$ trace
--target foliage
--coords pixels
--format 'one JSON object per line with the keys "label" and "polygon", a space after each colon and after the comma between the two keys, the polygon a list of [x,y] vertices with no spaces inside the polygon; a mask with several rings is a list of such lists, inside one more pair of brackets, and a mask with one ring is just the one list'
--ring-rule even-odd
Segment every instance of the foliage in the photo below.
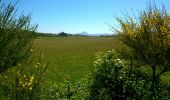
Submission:
{"label": "foliage", "polygon": [[116,17],[116,19],[119,23],[120,27],[120,29],[115,29],[119,36],[121,41],[127,45],[127,46],[132,48],[137,59],[143,65],[149,65],[152,69],[152,84],[151,91],[153,92],[152,96],[154,100],[154,98],[157,87],[159,87],[155,85],[159,85],[160,76],[164,73],[170,70],[170,54],[169,56],[170,48],[170,18],[165,7],[162,7],[162,9],[157,9],[156,5],[149,3],[147,9],[143,11],[141,11],[138,17],[133,19],[133,17],[127,16],[125,14],[124,18],[118,17]]}
{"label": "foliage", "polygon": [[31,18],[30,14],[25,16],[25,15],[22,14],[20,15],[17,14],[16,5],[11,3],[7,4],[3,4],[1,0],[0,1],[0,73],[5,71],[9,68],[14,66],[26,59],[30,54],[30,49],[32,45],[33,41],[35,37],[34,33],[37,27],[37,25],[31,25]]}
{"label": "foliage", "polygon": [[[151,79],[148,74],[143,72],[142,69],[138,68],[134,67],[136,66],[131,66],[131,63],[129,63],[126,61],[122,59],[119,59],[119,54],[113,50],[105,53],[100,52],[100,53],[97,54],[96,60],[94,63],[95,69],[91,76],[91,83],[89,84],[90,94],[90,99],[95,100],[109,100],[132,99],[139,99],[137,100],[143,99],[141,100],[149,99],[151,93],[150,89]],[[157,99],[163,99],[168,98],[169,93],[167,88],[166,86],[160,85],[159,89],[162,89],[158,91],[157,92]],[[162,91],[162,95],[161,93]]]}
{"label": "foliage", "polygon": [[69,35],[67,33],[63,32],[62,32],[58,34],[60,37],[67,37]]}
{"label": "foliage", "polygon": [[49,96],[48,99],[58,100],[59,99],[66,99],[77,100],[84,99],[88,99],[89,95],[88,92],[89,94],[88,87],[89,83],[88,83],[89,81],[87,77],[85,77],[83,78],[78,81],[74,83],[71,83],[68,79],[66,82],[62,83],[51,83],[51,85],[48,91]]}
{"label": "foliage", "polygon": [[53,33],[47,33],[37,32],[36,35],[38,37],[63,37],[72,36],[76,36],[76,35],[68,33],[63,32],[57,33],[59,34]]}
{"label": "foliage", "polygon": [[13,100],[33,100],[40,99],[41,97],[41,88],[42,81],[44,77],[44,75],[48,65],[42,64],[40,60],[35,61],[38,63],[32,62],[33,59],[29,59],[31,60],[26,62],[28,63],[24,64],[19,64],[15,69],[11,69],[6,72],[2,74],[1,73],[0,80],[1,81],[0,86],[1,96],[7,99],[7,98]]}
{"label": "foliage", "polygon": [[[94,73],[93,71],[92,80],[92,85],[90,87],[90,96],[92,100],[99,99],[99,100],[107,98],[105,99],[111,99],[114,94],[115,86],[114,86],[115,84],[113,83],[117,82],[120,83],[122,77],[123,76],[119,77],[118,76],[120,69],[122,69],[122,62],[119,62],[119,59],[116,59],[116,56],[118,55],[113,55],[115,54],[111,51],[108,52],[104,54],[105,53],[98,53],[96,58],[98,59],[94,62],[94,66],[96,67]],[[119,79],[117,78],[120,78],[120,81],[115,81],[115,80]],[[121,86],[117,86],[120,87],[120,91],[122,90]],[[117,73],[114,72],[117,70]],[[117,62],[117,64],[114,63]],[[122,85],[121,83],[120,85]]]}

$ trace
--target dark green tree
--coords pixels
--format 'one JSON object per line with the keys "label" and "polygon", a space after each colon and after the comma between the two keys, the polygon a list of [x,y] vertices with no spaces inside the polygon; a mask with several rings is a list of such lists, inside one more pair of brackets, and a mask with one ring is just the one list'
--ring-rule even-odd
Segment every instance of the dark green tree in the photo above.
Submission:
{"label": "dark green tree", "polygon": [[35,37],[35,30],[37,29],[37,25],[32,25],[31,22],[31,18],[30,14],[27,15],[19,14],[17,12],[16,6],[17,4],[18,3],[14,4],[11,3],[7,4],[4,3],[0,0],[0,73],[1,73],[7,70],[8,68],[16,66],[19,63],[23,61],[27,58],[28,58],[32,50],[31,49],[32,44]]}
{"label": "dark green tree", "polygon": [[67,37],[68,35],[68,34],[64,32],[61,32],[60,34],[59,32],[59,36],[63,37]]}

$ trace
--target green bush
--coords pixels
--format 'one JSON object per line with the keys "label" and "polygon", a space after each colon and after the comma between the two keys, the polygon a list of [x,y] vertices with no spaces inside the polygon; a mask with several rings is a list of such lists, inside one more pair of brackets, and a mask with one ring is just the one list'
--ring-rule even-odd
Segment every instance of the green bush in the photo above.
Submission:
{"label": "green bush", "polygon": [[[143,71],[142,68],[138,67],[137,68],[134,64],[133,67],[130,61],[130,63],[122,59],[118,59],[121,57],[116,51],[112,50],[105,53],[101,53],[101,52],[97,54],[96,60],[94,63],[95,69],[91,76],[91,80],[89,85],[90,93],[90,99],[95,100],[109,100],[130,99],[143,99],[141,100],[149,99],[152,92],[150,90],[152,79],[149,74],[149,73]],[[168,98],[168,90],[167,86],[159,85],[159,91],[157,91],[157,99],[163,99]]]}

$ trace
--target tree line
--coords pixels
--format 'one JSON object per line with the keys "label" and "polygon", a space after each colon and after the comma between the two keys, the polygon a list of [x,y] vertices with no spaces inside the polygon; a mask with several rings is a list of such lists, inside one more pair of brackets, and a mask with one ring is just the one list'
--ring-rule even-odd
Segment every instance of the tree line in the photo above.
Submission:
{"label": "tree line", "polygon": [[37,32],[36,35],[38,37],[64,37],[73,36],[73,34],[67,33],[65,32],[61,32],[57,34],[55,33],[43,33]]}

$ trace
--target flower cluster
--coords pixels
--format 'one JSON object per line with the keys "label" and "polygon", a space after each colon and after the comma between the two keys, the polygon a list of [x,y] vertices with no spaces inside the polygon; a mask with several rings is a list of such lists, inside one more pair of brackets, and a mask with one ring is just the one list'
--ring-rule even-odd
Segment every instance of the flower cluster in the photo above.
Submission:
{"label": "flower cluster", "polygon": [[26,76],[28,75],[24,75],[21,77],[18,73],[18,82],[19,80],[18,89],[21,90],[30,90],[31,91],[33,87],[34,83],[35,81],[36,83],[35,78],[33,75],[30,75]]}

